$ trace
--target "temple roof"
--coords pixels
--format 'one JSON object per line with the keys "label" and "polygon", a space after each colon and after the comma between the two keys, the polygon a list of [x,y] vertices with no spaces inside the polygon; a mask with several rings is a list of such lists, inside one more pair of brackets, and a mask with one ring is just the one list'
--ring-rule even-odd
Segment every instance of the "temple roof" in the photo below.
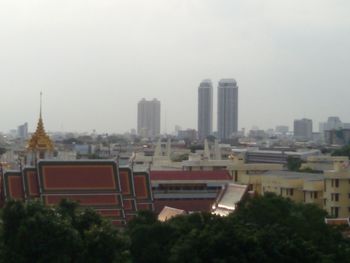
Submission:
{"label": "temple roof", "polygon": [[27,150],[32,151],[52,151],[54,150],[54,146],[52,141],[45,131],[43,122],[42,118],[41,101],[40,99],[40,112],[39,119],[37,125],[36,131],[35,132],[32,136],[27,145]]}

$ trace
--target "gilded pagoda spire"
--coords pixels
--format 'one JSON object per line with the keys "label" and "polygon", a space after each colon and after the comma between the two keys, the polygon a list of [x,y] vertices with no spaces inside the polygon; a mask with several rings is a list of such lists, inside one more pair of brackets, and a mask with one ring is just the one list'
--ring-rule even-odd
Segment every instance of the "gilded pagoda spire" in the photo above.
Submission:
{"label": "gilded pagoda spire", "polygon": [[40,92],[40,112],[39,119],[38,121],[36,130],[29,141],[28,140],[27,149],[30,151],[37,151],[41,152],[46,151],[51,152],[54,150],[54,146],[52,141],[45,131],[42,116],[42,92]]}

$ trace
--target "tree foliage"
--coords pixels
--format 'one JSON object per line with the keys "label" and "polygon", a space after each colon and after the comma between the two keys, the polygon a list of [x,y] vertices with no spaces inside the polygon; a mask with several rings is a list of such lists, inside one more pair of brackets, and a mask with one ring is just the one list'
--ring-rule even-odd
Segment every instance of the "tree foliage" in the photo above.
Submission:
{"label": "tree foliage", "polygon": [[120,232],[91,209],[82,209],[75,203],[63,200],[58,207],[46,207],[37,202],[22,203],[15,201],[8,202],[2,211],[2,225],[0,239],[0,262],[88,262],[107,262],[168,263],[189,262],[193,263],[275,262],[350,262],[350,241],[343,238],[340,232],[324,223],[325,211],[313,205],[297,204],[272,194],[262,197],[257,196],[239,203],[235,212],[227,217],[221,217],[207,213],[197,213],[173,218],[165,222],[159,222],[152,212],[143,211]]}
{"label": "tree foliage", "polygon": [[131,241],[131,254],[133,262],[214,262],[325,262],[348,262],[350,254],[350,245],[348,241],[343,239],[339,232],[324,223],[325,212],[314,205],[295,204],[291,201],[269,193],[266,197],[255,197],[240,203],[235,212],[229,216],[224,218],[210,214],[198,213],[176,217],[164,223],[144,219],[130,225],[128,231]]}
{"label": "tree foliage", "polygon": [[38,202],[31,202],[24,204],[18,201],[8,201],[2,212],[2,238],[1,261],[9,263],[34,262],[122,262],[125,258],[125,249],[128,243],[109,222],[103,219],[94,211],[90,209],[83,210],[78,208],[77,204],[66,201],[63,201],[57,208],[47,207]]}
{"label": "tree foliage", "polygon": [[2,147],[0,147],[0,156],[4,154],[4,152],[5,154],[7,150],[5,149],[7,148]]}
{"label": "tree foliage", "polygon": [[287,161],[287,167],[289,171],[297,171],[295,172],[299,171],[300,168],[302,164],[302,160],[301,159],[296,157],[288,156]]}
{"label": "tree foliage", "polygon": [[350,145],[347,145],[339,149],[334,151],[332,154],[332,156],[346,156],[350,158]]}

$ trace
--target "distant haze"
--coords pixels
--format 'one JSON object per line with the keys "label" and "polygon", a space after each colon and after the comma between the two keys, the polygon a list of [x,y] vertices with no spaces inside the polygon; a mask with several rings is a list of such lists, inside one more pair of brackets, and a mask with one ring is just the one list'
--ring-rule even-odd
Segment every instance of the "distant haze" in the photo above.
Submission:
{"label": "distant haze", "polygon": [[124,132],[137,126],[137,102],[142,98],[160,100],[162,109],[162,130],[173,131],[176,124],[184,128],[197,128],[197,89],[201,80],[210,78],[214,85],[214,130],[216,126],[216,108],[217,82],[222,78],[236,78],[239,88],[239,115],[238,128],[250,129],[254,125],[264,129],[281,125],[292,126],[293,119],[306,117],[312,119],[316,129],[318,121],[325,121],[328,116],[339,116],[342,121],[349,122],[350,70],[350,1],[344,0],[236,0],[124,0],[0,0],[0,88],[1,92],[0,115],[0,131],[6,131],[28,121],[30,130],[34,130],[39,113],[39,92],[43,91],[43,115],[46,129],[50,131],[73,131]]}

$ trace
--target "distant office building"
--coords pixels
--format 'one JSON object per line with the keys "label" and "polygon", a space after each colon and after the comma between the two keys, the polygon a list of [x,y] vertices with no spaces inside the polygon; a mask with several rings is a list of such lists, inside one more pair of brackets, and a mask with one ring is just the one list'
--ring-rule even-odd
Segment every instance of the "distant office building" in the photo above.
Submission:
{"label": "distant office building", "polygon": [[343,127],[343,123],[341,121],[339,117],[335,116],[330,116],[332,117],[328,117],[327,123],[325,128],[327,129],[325,130],[338,129]]}
{"label": "distant office building", "polygon": [[324,131],[324,135],[326,144],[331,145],[345,145],[350,144],[350,129],[343,129],[339,128],[341,129],[326,130]]}
{"label": "distant office building", "polygon": [[177,125],[176,124],[174,129],[175,131],[175,136],[178,136],[180,129],[181,131],[181,126]]}
{"label": "distant office building", "polygon": [[326,129],[326,122],[320,122],[319,125],[319,131],[322,135]]}
{"label": "distant office building", "polygon": [[220,140],[230,139],[233,133],[237,132],[238,128],[238,87],[236,81],[233,79],[223,79],[219,81],[218,90],[218,109],[217,122],[218,136]]}
{"label": "distant office building", "polygon": [[262,139],[267,138],[268,134],[263,130],[250,130],[248,136],[250,138]]}
{"label": "distant office building", "polygon": [[328,117],[327,122],[323,122],[319,123],[319,132],[323,133],[324,131],[329,130],[336,130],[344,128],[344,129],[348,129],[350,128],[350,124],[348,123],[343,123],[340,119],[339,117],[335,116],[330,116],[332,117]]}
{"label": "distant office building", "polygon": [[27,122],[22,125],[18,126],[17,131],[17,137],[21,139],[22,140],[26,140],[28,137],[28,124]]}
{"label": "distant office building", "polygon": [[156,99],[150,100],[149,101],[143,98],[138,104],[138,123],[137,128],[138,134],[144,137],[154,137],[160,134],[160,101]]}
{"label": "distant office building", "polygon": [[202,140],[212,133],[213,107],[213,89],[211,80],[206,79],[201,82],[199,87],[198,90],[198,136],[200,140]]}
{"label": "distant office building", "polygon": [[284,135],[288,133],[289,131],[289,127],[287,126],[281,125],[276,127],[276,132],[281,134],[285,134]]}
{"label": "distant office building", "polygon": [[307,119],[303,118],[305,119],[295,120],[294,121],[294,137],[299,140],[311,140],[312,138],[313,126],[312,121],[311,119]]}
{"label": "distant office building", "polygon": [[179,130],[178,133],[178,139],[185,140],[195,141],[197,137],[197,131],[194,129],[188,129],[186,130]]}

